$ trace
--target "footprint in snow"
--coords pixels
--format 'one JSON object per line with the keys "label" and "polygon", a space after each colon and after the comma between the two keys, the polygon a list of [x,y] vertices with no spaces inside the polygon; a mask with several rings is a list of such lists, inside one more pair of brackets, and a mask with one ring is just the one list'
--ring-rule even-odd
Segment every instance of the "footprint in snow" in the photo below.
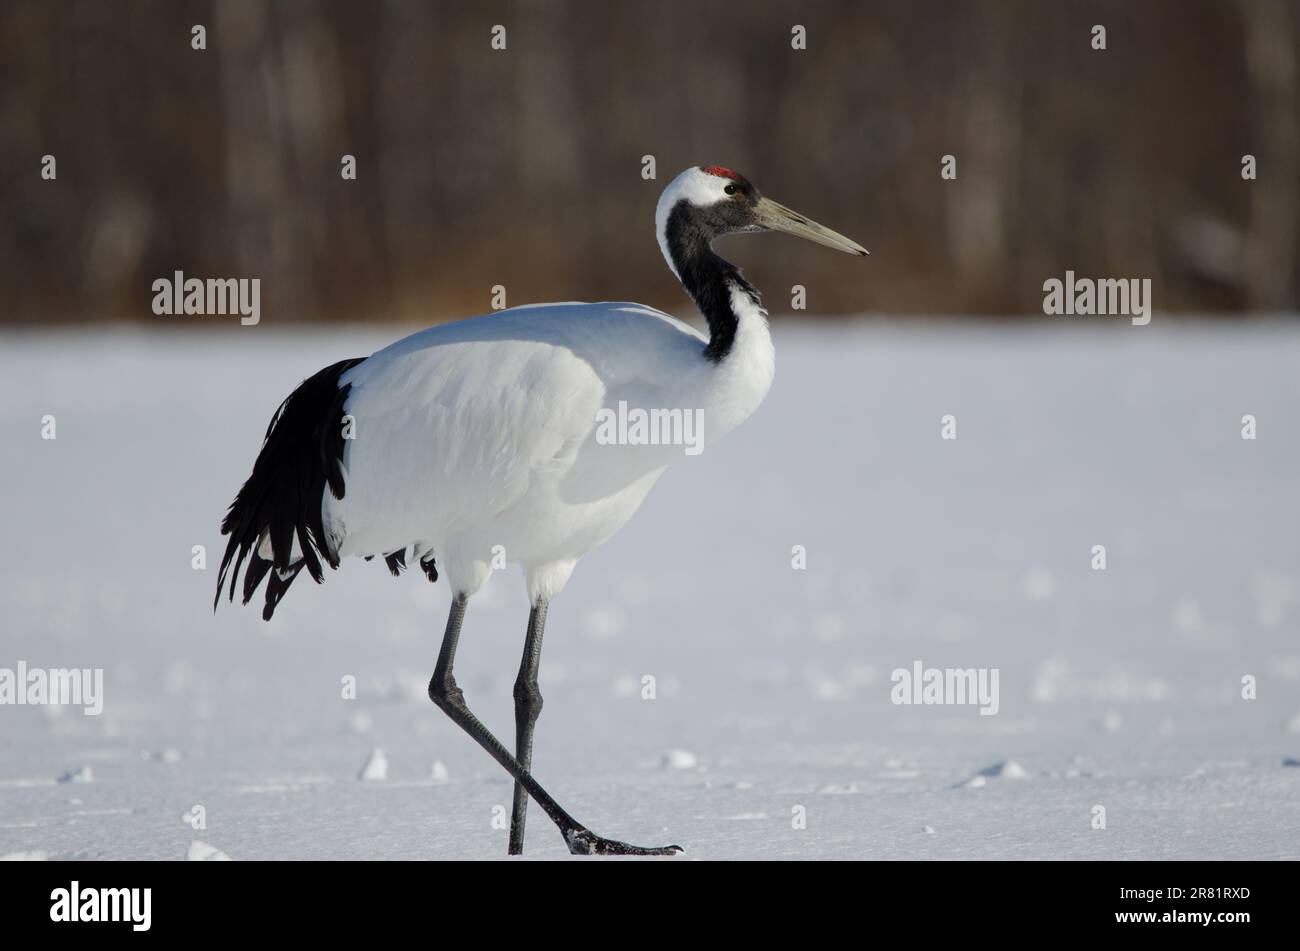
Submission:
{"label": "footprint in snow", "polygon": [[374,782],[387,780],[388,762],[382,748],[375,747],[370,753],[358,776],[360,780]]}
{"label": "footprint in snow", "polygon": [[698,759],[694,753],[686,750],[674,749],[664,754],[661,761],[662,768],[673,770],[685,770],[695,768],[698,764]]}
{"label": "footprint in snow", "polygon": [[1006,760],[994,764],[980,771],[974,776],[960,784],[955,788],[980,788],[986,786],[989,779],[1027,779],[1029,774],[1015,760]]}
{"label": "footprint in snow", "polygon": [[193,840],[188,848],[187,861],[230,861],[230,857],[222,851],[207,843],[200,840]]}
{"label": "footprint in snow", "polygon": [[57,781],[60,783],[88,783],[93,782],[93,771],[89,765],[84,765],[76,770],[70,770],[59,776]]}

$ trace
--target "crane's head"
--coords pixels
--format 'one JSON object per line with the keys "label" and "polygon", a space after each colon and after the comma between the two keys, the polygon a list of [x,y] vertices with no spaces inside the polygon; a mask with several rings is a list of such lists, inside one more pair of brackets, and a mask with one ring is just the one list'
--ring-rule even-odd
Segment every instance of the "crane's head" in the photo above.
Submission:
{"label": "crane's head", "polygon": [[863,256],[869,253],[855,242],[760,194],[756,187],[740,174],[722,166],[689,167],[666,187],[657,205],[656,226],[661,248],[671,268],[680,277],[678,262],[702,243],[705,247],[716,238],[725,234],[777,231],[798,236],[846,253]]}

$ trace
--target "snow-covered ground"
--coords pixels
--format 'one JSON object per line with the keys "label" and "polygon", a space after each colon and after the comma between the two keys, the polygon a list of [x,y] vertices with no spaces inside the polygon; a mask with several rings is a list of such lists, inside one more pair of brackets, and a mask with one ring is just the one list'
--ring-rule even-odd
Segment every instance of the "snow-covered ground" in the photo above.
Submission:
{"label": "snow-covered ground", "polygon": [[[1295,323],[1178,324],[1158,318],[1145,329],[1112,322],[1019,326],[778,323],[778,380],[764,407],[733,436],[671,470],[624,532],[584,561],[551,611],[541,672],[546,708],[537,728],[535,773],[565,806],[598,833],[644,844],[682,843],[689,857],[1052,858],[1300,858],[1300,754],[1300,330]],[[511,787],[504,772],[430,704],[424,693],[446,619],[447,586],[352,560],[318,587],[300,578],[268,626],[255,608],[211,610],[221,514],[250,468],[269,415],[291,386],[324,363],[370,352],[401,330],[277,333],[266,326],[214,333],[196,324],[166,333],[78,331],[0,336],[3,530],[0,534],[0,666],[104,668],[105,708],[97,718],[71,708],[0,706],[0,851],[63,858],[185,858],[197,839],[236,859],[504,857]],[[510,744],[511,694],[527,613],[518,571],[508,569],[470,604],[457,671],[472,707]],[[1000,710],[891,704],[891,671],[924,666],[999,669]],[[546,858],[565,854],[559,835],[534,805],[527,853]],[[956,416],[957,440],[939,438],[943,415]],[[1258,439],[1240,438],[1244,414],[1257,417]],[[1092,570],[1093,545],[1106,545],[1107,570]],[[57,439],[41,439],[43,415],[57,417]],[[194,545],[207,546],[207,570],[191,568]],[[793,546],[806,546],[806,570],[792,569]],[[356,700],[340,697],[346,675],[357,678]],[[1257,700],[1241,698],[1246,675],[1257,679]],[[656,699],[641,699],[644,677],[655,677]],[[205,830],[183,821],[202,805]]]}

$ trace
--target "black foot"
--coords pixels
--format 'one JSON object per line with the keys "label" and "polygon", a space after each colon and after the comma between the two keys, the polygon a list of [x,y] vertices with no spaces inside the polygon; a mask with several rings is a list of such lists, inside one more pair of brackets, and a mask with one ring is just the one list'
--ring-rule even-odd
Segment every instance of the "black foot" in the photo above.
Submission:
{"label": "black foot", "polygon": [[619,855],[642,856],[672,855],[684,852],[680,846],[674,845],[659,847],[641,847],[614,840],[605,839],[584,828],[580,828],[566,833],[565,838],[571,853],[577,855]]}

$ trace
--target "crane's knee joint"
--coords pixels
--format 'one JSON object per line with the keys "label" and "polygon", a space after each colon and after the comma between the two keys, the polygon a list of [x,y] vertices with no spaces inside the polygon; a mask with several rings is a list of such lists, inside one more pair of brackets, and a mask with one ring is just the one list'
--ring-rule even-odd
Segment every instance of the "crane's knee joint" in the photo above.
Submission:
{"label": "crane's knee joint", "polygon": [[452,709],[461,709],[465,707],[463,692],[452,678],[441,678],[435,677],[429,682],[428,693],[430,698],[434,704],[445,711]]}
{"label": "crane's knee joint", "polygon": [[515,681],[513,694],[517,710],[527,713],[530,717],[535,718],[539,715],[543,706],[543,698],[536,681],[520,680]]}

